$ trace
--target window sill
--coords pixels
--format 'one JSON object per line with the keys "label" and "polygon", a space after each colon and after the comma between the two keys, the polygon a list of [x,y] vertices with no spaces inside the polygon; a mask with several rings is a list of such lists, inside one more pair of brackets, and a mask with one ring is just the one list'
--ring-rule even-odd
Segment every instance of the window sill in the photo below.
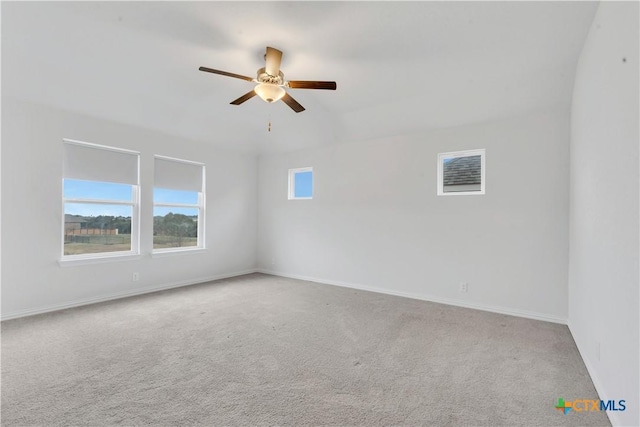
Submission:
{"label": "window sill", "polygon": [[207,248],[199,248],[197,247],[195,248],[170,249],[168,250],[158,250],[151,253],[151,258],[158,258],[170,256],[181,255],[188,255],[207,252]]}
{"label": "window sill", "polygon": [[115,255],[104,255],[93,257],[66,258],[58,260],[59,267],[68,267],[84,265],[107,263],[116,262],[139,260],[142,256],[138,254],[117,254]]}
{"label": "window sill", "polygon": [[440,192],[436,195],[441,196],[464,196],[481,195],[485,195],[485,191],[475,191],[471,192]]}

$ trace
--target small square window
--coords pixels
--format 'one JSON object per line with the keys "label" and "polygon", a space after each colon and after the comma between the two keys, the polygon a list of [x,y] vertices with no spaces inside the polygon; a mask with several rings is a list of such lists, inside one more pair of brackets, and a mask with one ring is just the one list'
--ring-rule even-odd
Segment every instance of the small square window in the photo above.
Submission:
{"label": "small square window", "polygon": [[485,194],[485,149],[463,151],[443,153],[438,154],[437,174],[438,183],[437,192],[438,195],[481,195]]}
{"label": "small square window", "polygon": [[313,171],[311,167],[306,168],[290,169],[289,172],[289,181],[288,196],[289,200],[298,199],[312,199],[313,195]]}

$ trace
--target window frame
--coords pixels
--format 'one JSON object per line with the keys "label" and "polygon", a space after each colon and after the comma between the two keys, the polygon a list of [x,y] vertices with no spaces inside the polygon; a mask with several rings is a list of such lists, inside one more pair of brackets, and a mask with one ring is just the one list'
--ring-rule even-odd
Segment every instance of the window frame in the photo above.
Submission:
{"label": "window frame", "polygon": [[[455,196],[478,195],[486,195],[486,149],[482,148],[483,149],[476,149],[439,153],[437,157],[437,196]],[[480,190],[475,191],[444,192],[444,160],[451,158],[458,158],[476,156],[480,155],[481,167],[481,175]]]}
{"label": "window frame", "polygon": [[[205,223],[206,203],[206,166],[204,163],[160,155],[154,155],[154,168],[156,159],[170,161],[198,166],[202,168],[202,176],[201,191],[198,192],[198,200],[197,204],[174,203],[168,203],[164,202],[156,203],[155,198],[152,201],[152,240],[151,244],[152,250],[152,256],[157,256],[175,253],[192,252],[201,251],[206,249]],[[161,248],[157,249],[153,247],[153,239],[154,233],[153,228],[155,224],[153,213],[157,207],[198,208],[197,235],[197,246],[190,246],[170,248]],[[154,182],[153,190],[164,187],[156,187]]]}
{"label": "window frame", "polygon": [[[313,199],[315,183],[313,171],[313,167],[304,167],[302,168],[294,168],[288,170],[288,200],[309,200]],[[295,197],[295,175],[298,173],[303,173],[305,172],[311,172],[312,176],[311,189],[311,197]]]}
{"label": "window frame", "polygon": [[[127,184],[132,186],[132,196],[131,201],[108,199],[76,198],[69,198],[65,197],[64,188],[65,179],[71,179],[63,175],[61,182],[62,189],[61,194],[62,198],[61,241],[61,256],[59,264],[82,263],[120,258],[138,257],[140,254],[140,152],[126,149],[81,141],[63,138],[63,144],[71,144],[93,149],[108,151],[136,156],[136,169],[137,184]],[[131,246],[129,251],[109,251],[83,254],[69,255],[65,255],[65,237],[66,225],[65,221],[66,215],[65,210],[67,203],[76,203],[102,205],[110,205],[131,206]],[[107,181],[87,180],[82,180],[87,182],[108,183]]]}

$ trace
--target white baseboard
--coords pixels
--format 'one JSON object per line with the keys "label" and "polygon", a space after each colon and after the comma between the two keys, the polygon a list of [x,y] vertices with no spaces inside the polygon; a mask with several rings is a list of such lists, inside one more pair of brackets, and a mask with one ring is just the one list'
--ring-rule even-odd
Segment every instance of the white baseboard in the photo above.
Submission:
{"label": "white baseboard", "polygon": [[397,291],[338,281],[320,279],[318,278],[278,272],[266,269],[258,268],[256,271],[260,273],[283,277],[349,288],[403,297],[432,302],[502,314],[567,325],[567,319],[547,314],[496,306],[481,304],[429,295]]}
{"label": "white baseboard", "polygon": [[264,269],[256,268],[225,274],[175,282],[128,291],[106,294],[91,298],[75,300],[66,303],[43,306],[36,308],[7,313],[2,313],[1,321],[56,311],[91,304],[164,290],[169,289],[249,274],[257,272],[266,274],[331,285],[415,299],[503,314],[567,325],[566,319],[542,313],[474,303],[422,294],[403,292],[338,281],[326,280],[313,277],[283,273]]}
{"label": "white baseboard", "polygon": [[172,282],[161,285],[135,289],[135,290],[105,294],[95,297],[75,300],[61,304],[56,304],[38,307],[36,308],[11,312],[7,314],[3,313],[0,318],[2,321],[40,314],[107,301],[139,295],[180,287],[198,284],[215,280],[225,279],[257,272],[257,269],[248,269],[246,270],[213,276],[199,278],[183,281]]}
{"label": "white baseboard", "polygon": [[[570,331],[580,355],[586,367],[598,395],[601,400],[608,400],[611,395],[606,392],[604,387],[595,370],[586,355],[587,354],[585,350],[577,339],[572,327],[571,322],[569,322],[568,327]],[[623,426],[624,424],[619,418],[618,413],[611,411],[605,411],[613,427],[614,426]]]}

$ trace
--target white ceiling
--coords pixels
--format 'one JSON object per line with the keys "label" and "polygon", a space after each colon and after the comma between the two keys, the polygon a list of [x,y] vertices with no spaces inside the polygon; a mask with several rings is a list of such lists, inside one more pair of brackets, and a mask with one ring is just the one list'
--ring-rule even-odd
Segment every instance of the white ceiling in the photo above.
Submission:
{"label": "white ceiling", "polygon": [[[284,151],[498,119],[554,105],[569,106],[576,63],[598,3],[568,2],[91,2],[2,2],[2,94],[192,139],[216,146],[254,153]],[[291,95],[308,109],[298,115],[281,102],[270,105],[256,97],[237,107],[228,103],[251,89],[250,82],[197,71],[200,65],[253,77],[264,64],[263,55],[267,44],[283,51],[282,71],[289,80],[336,80],[338,91],[290,90]],[[267,132],[267,122],[272,121],[272,132]]]}

